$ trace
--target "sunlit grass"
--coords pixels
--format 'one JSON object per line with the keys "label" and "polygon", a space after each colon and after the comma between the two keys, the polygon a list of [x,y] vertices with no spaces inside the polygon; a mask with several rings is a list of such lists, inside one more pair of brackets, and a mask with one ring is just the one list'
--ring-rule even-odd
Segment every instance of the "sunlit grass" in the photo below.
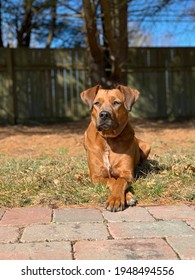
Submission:
{"label": "sunlit grass", "polygon": [[44,157],[37,159],[12,159],[4,158],[0,160],[0,207],[4,206],[9,207],[32,205],[48,205],[52,207],[56,207],[62,205],[89,203],[102,203],[107,192],[107,188],[100,186],[93,186],[89,179],[88,174],[87,161],[82,157],[74,157],[70,158],[60,157],[52,158],[54,157]]}
{"label": "sunlit grass", "polygon": [[[18,207],[32,205],[46,205],[54,208],[59,206],[84,204],[89,203],[101,204],[107,199],[109,192],[108,187],[101,185],[94,186],[89,180],[87,162],[85,156],[71,157],[66,157],[66,150],[60,150],[58,157],[47,156],[29,159],[22,159],[10,158],[5,155],[0,157],[0,207]],[[132,187],[139,204],[160,204],[169,203],[188,202],[192,203],[195,202],[195,169],[194,165],[195,159],[192,152],[184,155],[178,152],[158,157],[154,156],[137,169],[136,176],[136,180]]]}
{"label": "sunlit grass", "polygon": [[134,185],[134,191],[137,196],[140,203],[150,204],[155,203],[167,203],[190,202],[195,202],[195,168],[194,164],[195,160],[194,156],[191,154],[186,154],[174,153],[172,154],[166,154],[160,157],[154,157],[142,165],[142,167],[138,168],[138,178]]}

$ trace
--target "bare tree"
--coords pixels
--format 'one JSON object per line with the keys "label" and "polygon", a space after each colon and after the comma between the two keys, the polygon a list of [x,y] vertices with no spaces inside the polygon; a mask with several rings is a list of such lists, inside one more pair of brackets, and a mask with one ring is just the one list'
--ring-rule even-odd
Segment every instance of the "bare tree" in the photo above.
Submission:
{"label": "bare tree", "polygon": [[32,28],[32,5],[34,0],[23,0],[24,15],[22,21],[20,28],[19,27],[17,24],[16,28],[17,26],[17,35],[18,47],[29,47],[30,43],[31,34]]}
{"label": "bare tree", "polygon": [[90,70],[92,83],[97,83],[101,81],[102,82],[101,80],[104,75],[103,58],[103,50],[101,46],[99,41],[99,37],[96,20],[96,9],[94,1],[83,0],[83,5],[84,21],[85,27],[84,25],[85,30],[88,49],[88,51],[90,59]]}
{"label": "bare tree", "polygon": [[[125,64],[127,60],[128,43],[127,22],[127,1],[113,0],[114,1],[106,0],[100,0],[100,11],[99,18],[102,20],[98,22],[97,9],[98,11],[98,1],[93,1],[83,0],[83,13],[85,26],[85,30],[88,49],[89,54],[90,58],[90,66],[91,80],[93,84],[100,83],[107,87],[112,86],[115,82],[119,82],[126,83],[126,79]],[[103,41],[104,42],[100,42],[100,29],[102,33]],[[101,26],[98,31],[98,25],[102,25]]]}
{"label": "bare tree", "polygon": [[[148,29],[150,24],[152,32],[152,26],[159,22],[168,22],[178,24],[185,21],[190,23],[188,28],[192,30],[194,25],[192,19],[194,15],[193,4],[187,4],[192,2],[188,0],[158,0],[154,1],[150,0],[146,1],[134,0],[0,0],[0,45],[35,47],[40,46],[51,47],[51,45],[60,47],[77,46],[85,46],[85,36],[91,61],[90,65],[92,78],[93,83],[100,82],[107,84],[112,84],[114,80],[126,83],[126,67],[128,48],[128,36],[129,38],[129,46],[136,46],[137,38],[142,38],[140,45],[149,38],[148,34],[152,34]],[[81,33],[83,21],[85,24],[85,34]],[[171,30],[171,34],[175,35]]]}
{"label": "bare tree", "polygon": [[48,35],[46,44],[46,48],[49,48],[51,45],[52,41],[54,37],[55,28],[57,15],[56,16],[57,0],[53,0],[51,6],[51,18],[50,27]]}

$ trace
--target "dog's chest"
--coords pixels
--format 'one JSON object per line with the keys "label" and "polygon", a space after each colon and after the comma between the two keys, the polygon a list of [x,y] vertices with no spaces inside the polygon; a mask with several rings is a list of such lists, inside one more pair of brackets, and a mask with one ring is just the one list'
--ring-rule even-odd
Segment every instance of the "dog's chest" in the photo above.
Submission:
{"label": "dog's chest", "polygon": [[106,145],[105,150],[103,154],[103,160],[104,166],[107,170],[109,175],[109,177],[111,177],[112,169],[112,167],[110,161],[110,152],[107,146]]}

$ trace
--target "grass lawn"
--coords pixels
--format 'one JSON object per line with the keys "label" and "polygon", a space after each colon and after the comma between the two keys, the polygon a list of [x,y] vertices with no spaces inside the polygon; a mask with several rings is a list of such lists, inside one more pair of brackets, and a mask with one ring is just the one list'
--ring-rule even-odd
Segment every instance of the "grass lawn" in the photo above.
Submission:
{"label": "grass lawn", "polygon": [[56,207],[64,205],[68,205],[88,203],[99,203],[103,202],[108,194],[107,188],[103,186],[93,186],[89,179],[87,165],[85,157],[67,157],[62,156],[56,157],[45,156],[37,159],[9,159],[5,157],[0,160],[0,187],[1,191],[0,200],[0,207],[4,206],[7,207],[14,207],[32,205],[48,205],[55,208]]}
{"label": "grass lawn", "polygon": [[[0,207],[17,207],[31,205],[47,205],[54,208],[60,206],[90,203],[101,204],[106,200],[109,193],[108,188],[102,185],[94,186],[89,180],[87,164],[85,156],[80,156],[70,157],[60,156],[56,157],[46,156],[34,159],[21,159],[8,158],[5,156],[0,159],[0,188],[1,192],[0,199]],[[137,196],[139,205],[148,204],[169,204],[181,202],[195,202],[195,178],[194,173],[195,169],[193,165],[195,158],[191,155],[182,156],[174,154],[174,155],[167,154],[163,156],[151,158],[141,166],[137,168],[136,176],[136,180],[132,187],[133,191]]]}
{"label": "grass lawn", "polygon": [[[14,127],[0,127],[0,207],[21,207],[33,205],[48,206],[54,208],[61,206],[88,204],[102,205],[109,195],[109,191],[107,187],[102,185],[95,186],[91,183],[89,178],[86,157],[82,142],[84,130],[86,129],[87,124],[79,123],[65,126],[27,127],[18,126]],[[132,186],[132,190],[137,197],[139,205],[173,204],[184,203],[195,204],[195,134],[194,123],[178,124],[168,124],[144,123],[140,122],[135,125],[139,137],[151,143],[152,147],[152,152],[147,162],[137,168],[136,173],[136,179]]]}

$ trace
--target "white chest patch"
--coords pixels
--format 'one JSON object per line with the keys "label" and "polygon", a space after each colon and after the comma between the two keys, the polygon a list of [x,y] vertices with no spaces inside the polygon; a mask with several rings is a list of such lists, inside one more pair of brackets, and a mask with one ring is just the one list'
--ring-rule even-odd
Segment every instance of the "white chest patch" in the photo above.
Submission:
{"label": "white chest patch", "polygon": [[109,174],[109,177],[111,177],[111,166],[109,158],[109,152],[110,151],[106,150],[103,155],[103,159],[104,165],[107,170]]}

